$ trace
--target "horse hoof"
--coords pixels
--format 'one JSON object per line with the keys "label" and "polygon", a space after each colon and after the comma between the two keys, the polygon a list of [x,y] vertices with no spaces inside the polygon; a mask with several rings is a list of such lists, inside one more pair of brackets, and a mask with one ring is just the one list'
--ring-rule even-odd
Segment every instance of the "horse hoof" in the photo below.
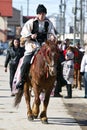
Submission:
{"label": "horse hoof", "polygon": [[32,116],[28,116],[28,120],[31,121],[35,120],[34,119],[34,117]]}
{"label": "horse hoof", "polygon": [[42,124],[48,124],[48,120],[42,120],[42,122],[41,120]]}
{"label": "horse hoof", "polygon": [[41,118],[41,122],[44,124],[48,124],[48,119],[46,118]]}
{"label": "horse hoof", "polygon": [[36,119],[37,119],[38,116],[33,115],[33,118]]}

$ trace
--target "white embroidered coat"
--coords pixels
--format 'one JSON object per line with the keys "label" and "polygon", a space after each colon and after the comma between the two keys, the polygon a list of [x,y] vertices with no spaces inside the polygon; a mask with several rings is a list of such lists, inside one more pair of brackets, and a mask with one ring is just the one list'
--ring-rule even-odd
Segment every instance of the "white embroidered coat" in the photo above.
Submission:
{"label": "white embroidered coat", "polygon": [[[33,23],[37,18],[33,19],[31,19],[26,22],[23,27],[21,32],[21,36],[25,38],[26,37],[32,36],[30,35],[33,33],[31,33],[33,29]],[[29,55],[30,54],[34,51],[35,51],[36,48],[39,47],[39,43],[37,42],[29,42],[31,43],[27,42],[25,44],[25,55]],[[51,21],[46,18],[44,21],[44,22],[47,21],[48,21],[49,24],[48,29],[48,33],[47,38],[49,38],[49,35],[52,34],[56,37],[55,30],[54,32],[54,27]]]}

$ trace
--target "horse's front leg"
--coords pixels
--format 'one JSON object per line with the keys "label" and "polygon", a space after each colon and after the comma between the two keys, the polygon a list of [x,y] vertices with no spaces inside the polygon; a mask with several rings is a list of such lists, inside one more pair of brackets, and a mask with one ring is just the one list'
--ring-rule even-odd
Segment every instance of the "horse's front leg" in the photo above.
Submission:
{"label": "horse's front leg", "polygon": [[43,102],[43,106],[42,111],[40,115],[41,122],[45,124],[49,123],[48,122],[47,115],[47,109],[50,97],[50,96],[52,89],[48,90],[45,94],[45,98]]}
{"label": "horse's front leg", "polygon": [[39,96],[40,94],[40,93],[39,89],[37,85],[34,85],[33,88],[34,96],[34,100],[32,108],[32,111],[34,118],[37,118],[39,113],[40,100]]}
{"label": "horse's front leg", "polygon": [[24,86],[24,94],[27,107],[27,114],[28,120],[33,120],[33,117],[30,103],[30,94],[31,96],[29,89],[29,84],[26,82]]}

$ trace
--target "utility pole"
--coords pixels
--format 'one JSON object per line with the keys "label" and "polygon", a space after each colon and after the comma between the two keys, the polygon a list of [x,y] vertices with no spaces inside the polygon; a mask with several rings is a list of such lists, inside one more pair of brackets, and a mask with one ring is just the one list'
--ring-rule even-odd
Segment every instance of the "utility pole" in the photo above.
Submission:
{"label": "utility pole", "polygon": [[60,6],[59,4],[60,14],[60,35],[63,35],[63,39],[65,39],[65,16],[66,4],[65,0],[60,0]]}
{"label": "utility pole", "polygon": [[[74,16],[74,34],[73,43],[75,46],[76,42],[76,36],[79,35],[80,37],[80,41],[81,47],[83,45],[84,37],[84,13],[83,15],[84,10],[83,3],[86,1],[84,0],[74,0],[75,3],[74,8],[74,12],[73,10]],[[77,26],[78,24],[78,28]]]}
{"label": "utility pole", "polygon": [[29,16],[29,0],[27,0],[27,16]]}
{"label": "utility pole", "polygon": [[83,37],[82,39],[83,35],[83,22],[82,9],[82,0],[80,0],[80,44],[83,44]]}
{"label": "utility pole", "polygon": [[84,43],[84,34],[85,20],[85,0],[80,0],[80,43],[82,47]]}
{"label": "utility pole", "polygon": [[75,46],[76,34],[76,20],[77,8],[77,0],[75,0],[74,10],[73,14],[74,12],[74,36],[73,43]]}
{"label": "utility pole", "polygon": [[87,0],[85,1],[86,11],[87,13]]}
{"label": "utility pole", "polygon": [[20,18],[20,24],[22,28],[23,25],[23,7],[21,5],[21,9]]}

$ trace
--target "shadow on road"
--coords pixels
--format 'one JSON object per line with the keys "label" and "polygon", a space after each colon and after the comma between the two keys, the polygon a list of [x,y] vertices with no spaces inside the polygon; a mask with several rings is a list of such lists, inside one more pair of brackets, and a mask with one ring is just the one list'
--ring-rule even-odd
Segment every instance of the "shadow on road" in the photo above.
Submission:
{"label": "shadow on road", "polygon": [[76,126],[77,124],[77,122],[72,118],[56,118],[50,117],[48,120],[49,124],[62,125],[69,125],[72,126],[70,125]]}

